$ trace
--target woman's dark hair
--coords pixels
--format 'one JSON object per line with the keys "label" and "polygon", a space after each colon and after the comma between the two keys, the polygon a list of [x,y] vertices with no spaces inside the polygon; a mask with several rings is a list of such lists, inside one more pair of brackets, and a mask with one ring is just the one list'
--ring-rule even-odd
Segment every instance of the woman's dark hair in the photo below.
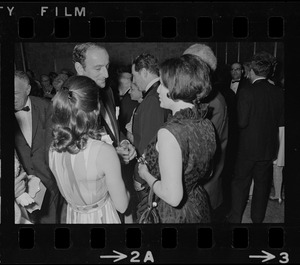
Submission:
{"label": "woman's dark hair", "polygon": [[170,97],[173,101],[180,100],[190,103],[194,103],[196,107],[198,107],[202,98],[206,97],[210,93],[211,89],[210,74],[210,70],[206,63],[205,63],[195,55],[185,54],[180,57],[176,58],[169,59],[164,62],[160,65],[160,74],[163,85],[168,88]]}
{"label": "woman's dark hair", "polygon": [[68,152],[72,154],[75,154],[84,149],[86,146],[88,138],[101,139],[101,136],[99,132],[99,128],[100,124],[98,120],[98,115],[100,110],[99,97],[99,88],[93,80],[84,76],[72,76],[64,84],[62,88],[53,99],[53,112],[52,116],[53,128],[52,134],[53,138],[51,148],[58,152]]}

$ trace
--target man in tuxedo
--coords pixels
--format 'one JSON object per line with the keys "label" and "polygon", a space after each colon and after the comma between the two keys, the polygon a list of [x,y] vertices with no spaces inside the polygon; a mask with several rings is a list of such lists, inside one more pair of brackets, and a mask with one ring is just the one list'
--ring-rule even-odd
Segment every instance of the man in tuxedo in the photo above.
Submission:
{"label": "man in tuxedo", "polygon": [[[114,147],[116,147],[118,154],[122,156],[125,162],[128,162],[135,157],[135,149],[125,137],[123,134],[120,134],[119,126],[117,121],[116,112],[116,106],[113,91],[109,86],[106,86],[106,79],[108,78],[109,56],[105,48],[95,43],[80,43],[76,45],[73,50],[73,61],[77,74],[86,76],[94,80],[99,87],[100,95],[100,103],[101,107],[100,111],[101,119],[101,124],[103,124],[111,140]],[[129,153],[123,152],[121,148],[118,148],[123,141],[128,142]]]}
{"label": "man in tuxedo", "polygon": [[[209,196],[214,218],[217,208],[221,205],[223,201],[222,180],[222,173],[224,166],[225,157],[228,138],[228,124],[227,105],[225,99],[221,93],[213,86],[212,92],[204,99],[204,103],[209,103],[209,110],[207,116],[212,122],[216,130],[217,150],[214,156],[214,170],[213,174],[210,179],[206,182],[204,186]],[[210,47],[204,44],[194,44],[187,49],[183,54],[192,54],[197,56],[208,65],[212,72],[216,71],[217,63],[217,59],[214,54]]]}
{"label": "man in tuxedo", "polygon": [[[137,109],[134,115],[132,131],[134,140],[134,145],[139,156],[143,155],[144,151],[148,144],[157,133],[159,129],[167,119],[169,112],[161,107],[157,90],[160,84],[158,62],[155,57],[147,53],[143,53],[136,58],[133,62],[132,67],[133,82],[143,94],[143,100]],[[139,191],[142,192],[143,186],[146,182],[139,177],[136,165],[135,176],[136,186]],[[139,193],[140,200],[143,196],[140,192]]]}
{"label": "man in tuxedo", "polygon": [[46,135],[45,131],[46,125],[47,110],[49,103],[44,99],[32,96],[28,96],[31,90],[29,78],[24,72],[16,71],[15,76],[15,148],[21,163],[27,175],[33,175],[39,178],[46,188],[46,192],[42,204],[41,209],[35,211],[29,215],[30,219],[35,223],[53,224],[59,222],[58,207],[60,194],[54,177],[48,165],[46,158],[46,142],[50,141],[46,139]]}
{"label": "man in tuxedo", "polygon": [[272,161],[276,159],[279,141],[278,140],[279,127],[284,125],[284,101],[282,89],[267,82],[267,76],[272,68],[273,58],[269,53],[261,52],[254,55],[251,62],[251,69],[249,75],[252,85],[244,88],[239,92],[237,106],[239,133],[239,141],[237,158],[234,177],[232,183],[232,207],[227,221],[234,223],[240,223],[245,209],[252,179],[254,180],[254,186],[251,207],[251,218],[254,223],[262,223],[265,216],[272,180]]}
{"label": "man in tuxedo", "polygon": [[243,67],[241,63],[237,62],[236,62],[231,65],[231,75],[232,79],[230,84],[230,88],[236,95],[239,89],[239,86],[241,82],[240,82],[242,78],[243,74]]}

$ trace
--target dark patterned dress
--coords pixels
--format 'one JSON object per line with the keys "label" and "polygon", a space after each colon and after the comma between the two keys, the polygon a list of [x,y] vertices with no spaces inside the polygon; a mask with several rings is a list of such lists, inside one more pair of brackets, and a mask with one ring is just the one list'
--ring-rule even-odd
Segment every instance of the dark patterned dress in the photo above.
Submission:
{"label": "dark patterned dress", "polygon": [[[213,125],[208,119],[202,118],[195,108],[188,108],[176,112],[174,116],[169,116],[168,121],[161,127],[170,131],[175,137],[180,146],[182,153],[183,173],[182,171],[183,181],[183,198],[181,202],[177,207],[173,207],[161,199],[156,196],[158,203],[157,209],[159,213],[160,222],[165,223],[206,223],[210,222],[210,210],[208,197],[206,192],[202,185],[203,181],[210,176],[212,167],[212,159],[216,149],[215,135]],[[156,148],[157,136],[148,145],[145,152],[145,158],[148,163],[148,167],[151,174],[157,179],[161,178],[159,170],[158,153]],[[145,196],[139,204],[137,213],[138,219],[147,206],[147,196]],[[150,188],[147,185],[148,193]]]}

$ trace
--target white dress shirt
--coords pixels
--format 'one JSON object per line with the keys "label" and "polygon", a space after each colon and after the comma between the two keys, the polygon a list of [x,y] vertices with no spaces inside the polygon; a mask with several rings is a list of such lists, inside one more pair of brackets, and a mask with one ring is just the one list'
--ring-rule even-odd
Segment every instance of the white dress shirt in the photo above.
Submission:
{"label": "white dress shirt", "polygon": [[259,77],[255,79],[254,79],[252,83],[252,84],[258,80],[267,79],[264,77]]}
{"label": "white dress shirt", "polygon": [[237,91],[239,84],[240,80],[235,80],[237,81],[232,80],[231,83],[231,87],[230,85],[231,90],[233,90],[236,95]]}

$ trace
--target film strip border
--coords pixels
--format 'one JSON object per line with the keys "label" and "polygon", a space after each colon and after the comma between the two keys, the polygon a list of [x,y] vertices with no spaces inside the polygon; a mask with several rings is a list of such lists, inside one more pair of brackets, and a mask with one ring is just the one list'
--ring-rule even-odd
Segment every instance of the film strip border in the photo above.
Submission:
{"label": "film strip border", "polygon": [[[128,40],[135,39],[140,39],[144,35],[142,28],[143,23],[141,17],[128,17],[125,19],[124,28],[125,36]],[[161,37],[165,39],[175,39],[180,34],[178,33],[180,22],[176,17],[163,17],[160,22]],[[18,34],[21,39],[35,39],[36,35],[35,29],[37,26],[38,20],[31,17],[21,17],[18,21]],[[54,38],[59,39],[67,39],[72,35],[70,31],[73,27],[69,17],[58,17],[53,19]],[[108,34],[106,24],[106,19],[103,17],[93,17],[88,21],[89,25],[89,37],[93,39],[103,39]],[[282,39],[284,36],[284,17],[267,17],[267,26],[266,30],[267,34],[270,39]],[[249,23],[251,23],[247,17],[239,16],[232,18],[232,37],[238,39],[243,39],[249,37]],[[199,17],[197,19],[196,34],[198,38],[211,38],[214,34],[213,19],[210,17]],[[81,14],[79,9],[75,9],[75,15],[77,13]],[[83,12],[84,9],[80,11]]]}
{"label": "film strip border", "polygon": [[10,25],[3,27],[4,35],[11,35],[13,40],[24,41],[56,40],[58,41],[90,39],[96,41],[152,41],[158,39],[162,41],[176,41],[201,39],[209,41],[213,41],[222,39],[230,41],[247,40],[279,40],[284,38],[286,34],[285,28],[286,18],[291,17],[286,14],[292,14],[295,6],[282,3],[200,3],[133,3],[85,3],[48,3],[39,4],[34,3],[26,4],[0,4],[0,12],[3,17]]}
{"label": "film strip border", "polygon": [[5,256],[10,255],[10,263],[22,263],[30,252],[31,263],[51,263],[59,261],[63,263],[81,263],[85,262],[92,263],[99,262],[104,263],[108,262],[157,263],[226,263],[233,260],[240,263],[257,262],[264,262],[270,260],[274,262],[286,263],[290,262],[290,256],[294,258],[296,254],[285,246],[296,243],[297,237],[292,236],[289,231],[280,226],[274,227],[251,226],[229,227],[223,226],[219,227],[180,225],[175,226],[169,225],[159,226],[147,225],[142,228],[134,225],[106,227],[88,226],[84,228],[79,226],[67,227],[62,226],[58,227],[41,227],[37,230],[33,227],[21,227],[11,235],[14,246],[10,251],[6,251]]}
{"label": "film strip border", "polygon": [[[14,53],[13,47],[16,42],[80,41],[130,41],[134,42],[173,41],[285,41],[288,69],[286,73],[287,81],[295,87],[300,83],[290,81],[299,73],[291,61],[298,61],[295,46],[299,45],[299,15],[300,7],[295,3],[209,3],[89,3],[85,4],[67,3],[15,3],[0,3],[0,14],[1,68],[6,79],[1,81],[2,88],[11,86]],[[287,196],[286,223],[281,225],[276,224],[228,226],[224,225],[206,227],[195,225],[146,225],[142,226],[134,225],[112,226],[64,225],[22,226],[13,224],[13,192],[4,188],[2,194],[1,255],[1,263],[130,263],[241,263],[264,262],[271,256],[270,262],[289,263],[299,262],[299,213],[297,197],[291,195],[293,187],[299,187],[292,177],[287,182]],[[8,157],[3,157],[2,167],[4,171],[13,174],[13,151],[10,147],[14,137],[6,134],[6,141],[1,143]],[[295,158],[299,158],[299,146],[293,144],[288,148],[290,165],[296,166]],[[1,101],[13,105],[13,94],[8,90],[1,90]],[[13,179],[6,178],[2,187],[13,187]],[[295,167],[287,168],[287,174],[293,176]],[[13,115],[8,113],[5,121],[10,121]],[[42,16],[41,11],[42,6],[48,6]],[[8,122],[6,130],[13,131]],[[81,12],[85,6],[85,15]]]}

